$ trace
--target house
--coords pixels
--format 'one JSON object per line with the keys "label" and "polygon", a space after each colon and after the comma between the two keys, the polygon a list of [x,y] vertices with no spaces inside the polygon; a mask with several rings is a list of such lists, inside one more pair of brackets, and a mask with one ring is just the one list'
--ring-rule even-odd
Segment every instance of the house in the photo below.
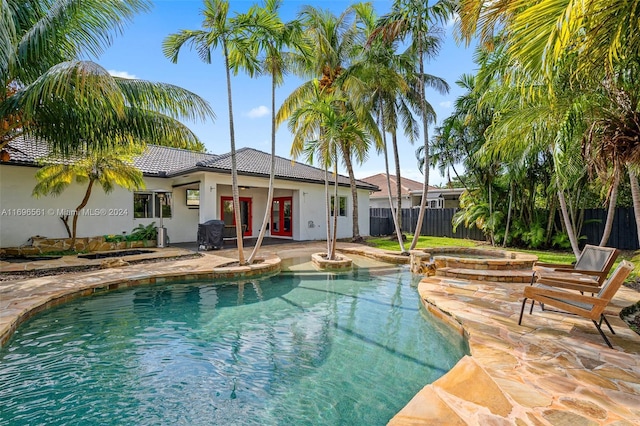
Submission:
{"label": "house", "polygon": [[[152,145],[148,145],[144,153],[133,162],[143,173],[146,189],[133,192],[117,187],[111,194],[105,194],[100,187],[95,187],[78,223],[78,236],[93,236],[128,233],[141,224],[160,223],[160,210],[162,205],[162,221],[171,243],[196,241],[198,225],[212,219],[220,219],[232,227],[234,220],[231,185],[231,154],[218,155]],[[64,225],[59,217],[74,210],[81,200],[86,188],[74,183],[58,197],[51,196],[36,198],[30,196],[36,183],[35,174],[39,160],[48,154],[48,145],[25,138],[18,138],[5,148],[0,167],[0,247],[25,245],[31,236],[39,235],[51,238],[67,237]],[[271,222],[266,236],[296,240],[326,240],[326,228],[324,170],[277,156]],[[251,148],[242,148],[237,151],[237,162],[241,215],[246,237],[258,237],[267,202],[270,161],[270,154]],[[338,238],[352,237],[352,220],[353,202],[347,176],[339,176],[339,199]],[[376,186],[362,181],[357,181],[359,211],[367,211],[370,192],[379,190]],[[364,236],[369,229],[369,216],[363,213],[359,218],[359,226]]]}
{"label": "house", "polygon": [[[427,208],[455,208],[459,207],[459,198],[464,190],[463,188],[438,188],[430,185],[427,194]],[[400,181],[401,185],[401,209],[419,207],[422,197],[422,193],[423,183],[412,180],[407,178],[401,177]],[[386,176],[384,172],[361,179],[363,181],[381,188],[379,192],[370,194],[369,208],[389,208],[389,201]],[[393,206],[397,207],[398,198],[396,189],[398,180],[395,175],[390,175],[391,190]]]}

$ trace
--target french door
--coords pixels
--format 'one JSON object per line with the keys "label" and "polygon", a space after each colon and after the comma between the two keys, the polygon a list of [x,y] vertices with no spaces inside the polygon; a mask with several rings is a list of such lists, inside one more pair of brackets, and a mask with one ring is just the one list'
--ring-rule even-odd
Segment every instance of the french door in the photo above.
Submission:
{"label": "french door", "polygon": [[280,236],[292,236],[292,197],[277,197],[273,199],[271,217],[272,218],[271,235]]}
{"label": "french door", "polygon": [[[240,197],[240,213],[242,226],[244,230],[243,236],[252,236],[252,198]],[[221,217],[226,226],[235,226],[235,216],[233,206],[233,197],[221,197]]]}

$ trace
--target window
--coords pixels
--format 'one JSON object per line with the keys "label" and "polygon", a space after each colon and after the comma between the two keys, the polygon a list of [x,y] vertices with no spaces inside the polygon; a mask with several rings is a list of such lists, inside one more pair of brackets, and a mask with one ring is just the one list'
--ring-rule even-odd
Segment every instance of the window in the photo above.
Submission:
{"label": "window", "polygon": [[[338,216],[346,217],[347,215],[347,197],[338,197],[339,202],[338,209]],[[333,216],[334,208],[334,198],[332,195],[331,200],[331,216]]]}
{"label": "window", "polygon": [[444,207],[444,203],[443,205],[444,200],[442,198],[438,198],[436,199],[428,200],[427,207],[427,208],[434,209],[440,209]]}
{"label": "window", "polygon": [[134,192],[134,218],[160,218],[160,208],[162,204],[162,214],[163,218],[170,218],[172,215],[172,211],[171,207],[172,203],[172,195],[170,192],[156,191],[151,191],[147,192]]}
{"label": "window", "polygon": [[153,212],[152,205],[153,207],[152,199],[153,197],[151,193],[144,193],[134,192],[134,218],[144,218],[153,217]]}
{"label": "window", "polygon": [[194,208],[199,207],[200,201],[200,199],[199,190],[195,189],[187,189],[186,192],[186,205],[191,208]]}

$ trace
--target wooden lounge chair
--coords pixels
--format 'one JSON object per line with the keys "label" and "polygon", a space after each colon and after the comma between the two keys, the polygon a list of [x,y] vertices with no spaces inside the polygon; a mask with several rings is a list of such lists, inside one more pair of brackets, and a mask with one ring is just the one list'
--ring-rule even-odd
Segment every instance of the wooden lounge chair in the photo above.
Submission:
{"label": "wooden lounge chair", "polygon": [[602,284],[607,277],[618,256],[620,251],[614,248],[608,247],[602,247],[591,245],[586,245],[574,265],[569,265],[542,263],[535,263],[531,283],[533,284],[544,278],[545,279],[557,280],[598,287]]}
{"label": "wooden lounge chair", "polygon": [[[523,314],[527,300],[532,299],[530,314],[532,313],[535,301],[560,309],[570,314],[574,314],[591,320],[609,347],[613,347],[601,329],[602,321],[606,323],[611,332],[615,334],[604,314],[605,309],[633,268],[633,264],[627,261],[622,261],[610,277],[602,286],[596,295],[589,296],[577,292],[539,284],[532,286],[526,286],[524,290],[524,298],[518,324],[521,325]],[[571,283],[574,291],[589,292],[593,291],[593,286],[585,285],[581,289],[579,284]]]}

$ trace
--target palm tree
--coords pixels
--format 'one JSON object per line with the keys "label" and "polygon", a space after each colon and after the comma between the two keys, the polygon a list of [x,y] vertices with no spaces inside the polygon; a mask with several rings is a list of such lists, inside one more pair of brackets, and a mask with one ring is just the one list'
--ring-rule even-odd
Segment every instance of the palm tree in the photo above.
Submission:
{"label": "palm tree", "polygon": [[47,165],[36,172],[37,183],[33,190],[33,196],[38,197],[45,195],[58,196],[75,181],[78,184],[87,184],[84,197],[76,208],[72,221],[70,250],[74,250],[77,233],[77,222],[83,208],[88,204],[94,184],[98,183],[106,194],[112,192],[117,185],[131,191],[140,189],[145,187],[142,172],[131,163],[134,155],[141,153],[141,150],[133,151],[120,148],[114,150],[110,153],[104,153],[94,152],[79,159],[70,164],[59,163]]}
{"label": "palm tree", "polygon": [[289,45],[294,46],[299,53],[305,56],[309,48],[302,36],[299,21],[294,21],[283,24],[277,14],[282,0],[266,0],[262,9],[253,9],[247,14],[258,22],[272,20],[271,26],[256,25],[251,35],[251,43],[255,42],[263,52],[262,71],[271,76],[271,158],[268,195],[263,222],[255,245],[247,261],[252,264],[261,246],[267,227],[270,222],[274,189],[276,145],[276,110],[275,106],[276,88],[282,84],[284,74],[287,66],[288,52],[282,51]]}
{"label": "palm tree", "polygon": [[244,255],[243,236],[239,198],[239,193],[233,111],[231,77],[231,69],[236,74],[241,68],[246,70],[251,77],[259,68],[255,43],[250,43],[248,32],[255,29],[255,22],[252,22],[249,15],[239,15],[234,18],[229,18],[229,2],[225,0],[204,0],[202,30],[182,30],[177,33],[169,35],[163,42],[163,52],[172,62],[177,63],[179,53],[184,44],[195,48],[201,60],[209,65],[212,61],[212,52],[220,45],[223,55],[225,68],[228,104],[233,206],[234,211],[239,262],[242,266],[246,263]]}
{"label": "palm tree", "polygon": [[[371,40],[370,35],[374,31],[377,18],[371,6],[367,4],[353,5],[364,25],[364,36],[368,41],[344,75],[350,77],[350,88],[357,90],[360,102],[370,107],[377,117],[382,137],[382,150],[384,155],[386,180],[389,202],[397,238],[402,254],[407,253],[405,249],[400,222],[401,214],[401,191],[397,188],[398,200],[398,210],[393,205],[389,170],[388,147],[386,132],[391,132],[393,136],[397,182],[400,186],[400,170],[396,139],[398,115],[404,113],[406,126],[405,131],[411,137],[415,135],[414,118],[409,108],[402,109],[397,107],[397,101],[403,102],[403,96],[410,91],[410,87],[401,71],[405,71],[408,55],[399,55],[395,53],[396,47],[394,43],[389,43],[379,39]],[[356,80],[361,83],[357,86],[352,80]]]}
{"label": "palm tree", "polygon": [[[278,124],[287,120],[293,112],[314,97],[314,81],[318,78],[321,89],[329,93],[336,90],[344,89],[344,93],[348,93],[348,83],[343,76],[357,50],[357,43],[363,41],[360,36],[361,32],[357,25],[358,13],[354,20],[354,7],[350,7],[337,17],[329,11],[315,8],[311,6],[304,6],[301,12],[299,18],[311,43],[311,51],[300,61],[296,65],[295,69],[298,75],[311,78],[293,91],[285,100],[278,112],[277,119]],[[355,140],[343,139],[341,149],[342,159],[349,177],[353,204],[352,225],[354,241],[361,241],[358,218],[358,199],[355,175],[353,168],[353,156],[360,162],[366,157],[368,146],[354,146]],[[345,97],[345,102],[352,101],[351,107],[344,106],[345,111],[350,108],[359,115],[363,123],[371,127],[376,125],[366,109],[353,107],[358,103]]]}
{"label": "palm tree", "polygon": [[[329,92],[323,88],[322,83],[317,79],[313,81],[314,97],[306,100],[303,104],[293,111],[289,119],[289,128],[294,135],[291,151],[292,158],[297,158],[304,153],[307,162],[313,163],[314,157],[318,159],[325,171],[325,190],[327,213],[327,260],[334,260],[337,237],[337,221],[339,201],[338,194],[338,162],[340,151],[345,145],[346,140],[353,146],[368,146],[368,141],[373,137],[368,131],[368,126],[364,124],[355,110],[351,109],[345,109],[345,105],[349,105],[345,96],[339,91]],[[332,204],[329,196],[328,171],[332,165],[334,169],[334,193]],[[333,214],[333,227],[330,219]]]}
{"label": "palm tree", "polygon": [[[475,0],[463,0],[460,7],[461,35],[468,40],[474,33],[479,32],[483,41],[492,46],[495,35],[508,38],[511,64],[517,63],[536,81],[552,82],[564,71],[565,85],[549,84],[547,96],[553,97],[569,83],[579,86],[580,91],[584,92],[590,117],[586,117],[586,131],[583,135],[590,145],[609,147],[617,151],[616,158],[609,156],[606,168],[611,170],[610,176],[615,187],[625,163],[637,164],[640,147],[640,129],[637,118],[637,101],[640,97],[639,86],[628,82],[637,80],[640,51],[640,38],[638,34],[638,5],[636,1],[595,0],[587,2],[572,0],[545,0],[529,3],[511,0],[491,4]],[[609,192],[609,205],[607,223],[601,244],[607,240],[615,204],[615,190]],[[587,163],[598,163],[605,152],[613,153],[611,149],[587,151]],[[594,90],[607,92],[609,99],[592,96]],[[640,223],[640,211],[635,210],[636,222]]]}
{"label": "palm tree", "polygon": [[[46,141],[54,151],[67,155],[76,152],[149,142],[195,149],[204,149],[194,134],[176,119],[204,119],[214,115],[206,101],[190,92],[172,85],[111,77],[105,69],[90,61],[77,59],[81,56],[97,56],[110,44],[114,33],[122,31],[124,25],[135,13],[149,9],[145,0],[99,0],[50,2],[43,0],[10,1],[1,3],[0,58],[0,149],[22,134]],[[94,134],[98,126],[107,137],[96,138]]]}
{"label": "palm tree", "polygon": [[509,36],[510,51],[528,71],[545,74],[550,78],[556,67],[568,56],[575,56],[578,63],[577,72],[572,76],[577,80],[589,75],[594,76],[603,72],[611,74],[619,69],[619,63],[640,56],[640,38],[637,31],[639,24],[638,1],[598,0],[585,1],[579,0],[543,0],[535,2],[523,2],[519,0],[508,0],[497,2],[488,2],[481,0],[461,0],[459,9],[460,21],[460,36],[468,41],[478,32],[482,43],[486,45],[493,45],[495,35],[505,32]]}
{"label": "palm tree", "polygon": [[382,17],[378,26],[378,30],[374,36],[379,33],[387,40],[405,39],[408,35],[411,39],[411,46],[415,50],[418,60],[418,82],[419,104],[422,117],[425,163],[424,168],[424,180],[422,196],[418,218],[418,222],[410,248],[414,249],[417,243],[424,218],[429,181],[429,145],[428,126],[430,122],[425,90],[426,86],[424,64],[426,57],[434,55],[438,48],[441,38],[434,32],[435,24],[446,22],[453,12],[454,4],[448,0],[440,0],[430,7],[426,2],[418,0],[395,0],[390,13]]}

